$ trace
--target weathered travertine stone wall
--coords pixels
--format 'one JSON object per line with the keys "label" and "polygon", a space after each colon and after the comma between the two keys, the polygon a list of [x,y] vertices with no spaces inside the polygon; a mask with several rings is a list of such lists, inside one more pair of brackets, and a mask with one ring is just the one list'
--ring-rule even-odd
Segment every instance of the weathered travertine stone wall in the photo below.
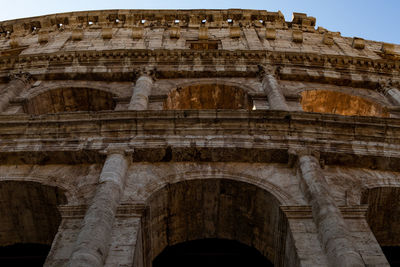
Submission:
{"label": "weathered travertine stone wall", "polygon": [[292,21],[286,21],[281,12],[232,9],[228,10],[110,10],[66,13],[0,22],[0,188],[1,194],[0,227],[1,247],[20,242],[52,244],[44,266],[124,266],[151,267],[153,261],[166,247],[192,240],[219,238],[234,240],[255,249],[275,266],[389,266],[391,255],[383,253],[388,246],[396,248],[400,239],[400,223],[398,219],[400,199],[400,45],[347,37],[317,26],[315,17],[295,12]]}

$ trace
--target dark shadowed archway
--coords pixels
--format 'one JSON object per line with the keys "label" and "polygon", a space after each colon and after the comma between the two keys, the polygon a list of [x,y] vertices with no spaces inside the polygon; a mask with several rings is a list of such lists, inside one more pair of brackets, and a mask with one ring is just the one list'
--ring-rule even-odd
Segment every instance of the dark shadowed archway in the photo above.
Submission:
{"label": "dark shadowed archway", "polygon": [[374,235],[382,249],[382,250],[391,266],[400,266],[400,187],[379,187],[370,189],[364,192],[362,196],[362,204],[368,204],[367,221]]}
{"label": "dark shadowed archway", "polygon": [[114,94],[100,90],[88,88],[60,88],[46,91],[27,100],[24,104],[24,112],[37,115],[43,114],[79,111],[92,111],[113,110],[115,107]]}
{"label": "dark shadowed archway", "polygon": [[67,202],[64,192],[60,188],[45,185],[35,182],[0,181],[0,266],[42,266],[46,258],[61,221],[61,217],[58,211],[57,206]]}
{"label": "dark shadowed archway", "polygon": [[238,181],[223,179],[202,179],[185,181],[167,185],[155,193],[148,199],[147,208],[142,223],[142,255],[135,255],[143,258],[143,266],[168,266],[162,263],[168,262],[172,258],[178,259],[174,264],[190,264],[188,266],[195,266],[200,260],[209,261],[207,266],[217,266],[218,262],[225,259],[225,263],[229,262],[229,257],[236,258],[237,262],[255,260],[255,264],[265,264],[261,266],[283,266],[285,261],[285,252],[290,249],[290,257],[297,256],[294,249],[294,245],[287,236],[289,233],[286,220],[279,208],[280,203],[272,194],[254,185]]}

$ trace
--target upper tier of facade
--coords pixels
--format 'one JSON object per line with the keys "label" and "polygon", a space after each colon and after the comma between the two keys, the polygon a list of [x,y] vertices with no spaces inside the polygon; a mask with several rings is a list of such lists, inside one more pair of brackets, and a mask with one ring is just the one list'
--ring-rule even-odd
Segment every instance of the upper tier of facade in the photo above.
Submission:
{"label": "upper tier of facade", "polygon": [[[316,27],[316,18],[300,13],[294,13],[292,21],[286,21],[281,12],[272,12],[261,10],[228,9],[228,10],[115,10],[74,12],[19,19],[0,22],[0,48],[2,56],[12,53],[19,53],[25,55],[47,54],[56,52],[83,51],[146,49],[186,50],[191,49],[271,51],[303,53],[315,53],[326,55],[348,56],[378,60],[384,58],[396,58],[400,51],[400,46],[396,45],[373,41],[368,41],[358,37],[350,38],[341,36],[340,32],[332,32],[321,27]],[[9,51],[17,48],[17,52]]]}

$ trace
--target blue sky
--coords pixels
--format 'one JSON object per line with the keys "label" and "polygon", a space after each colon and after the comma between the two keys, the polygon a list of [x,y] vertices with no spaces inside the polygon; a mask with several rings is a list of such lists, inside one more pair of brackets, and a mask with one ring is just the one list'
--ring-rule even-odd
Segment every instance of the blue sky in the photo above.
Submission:
{"label": "blue sky", "polygon": [[169,1],[155,0],[151,1],[139,0],[141,1],[133,0],[129,1],[123,0],[0,0],[0,21],[18,18],[35,16],[63,12],[78,11],[100,9],[224,9],[231,8],[254,9],[261,9],[271,11],[281,10],[287,21],[291,21],[291,14],[294,12],[302,12],[317,18],[317,26],[321,26],[332,31],[340,31],[343,36],[355,37],[361,37],[366,39],[400,44],[400,0],[289,0],[265,0],[261,1],[243,0],[217,1],[219,0],[199,0],[195,1],[191,0]]}

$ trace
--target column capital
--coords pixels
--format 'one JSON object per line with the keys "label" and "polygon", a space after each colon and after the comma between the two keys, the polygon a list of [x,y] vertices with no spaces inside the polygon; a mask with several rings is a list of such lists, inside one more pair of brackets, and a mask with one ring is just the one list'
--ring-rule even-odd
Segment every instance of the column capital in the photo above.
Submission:
{"label": "column capital", "polygon": [[136,81],[141,77],[146,77],[150,78],[153,83],[156,80],[158,73],[156,68],[146,67],[144,68],[140,68],[135,70],[135,73]]}
{"label": "column capital", "polygon": [[289,157],[288,161],[288,165],[291,167],[294,167],[297,163],[300,157],[305,156],[309,156],[314,157],[320,164],[322,168],[324,165],[320,156],[320,151],[312,148],[305,147],[303,148],[289,148],[288,151]]}
{"label": "column capital", "polygon": [[385,95],[387,95],[388,91],[391,89],[400,89],[400,81],[395,81],[392,79],[384,79],[386,80],[381,80],[378,82],[377,89],[380,92]]}
{"label": "column capital", "polygon": [[20,72],[18,73],[13,73],[9,74],[9,78],[11,81],[14,80],[19,80],[26,84],[33,82],[34,79],[33,78],[31,74],[27,72]]}
{"label": "column capital", "polygon": [[124,156],[128,156],[132,155],[133,152],[134,154],[134,150],[133,148],[129,148],[125,146],[124,147],[114,146],[108,146],[108,147],[104,149],[99,152],[100,154],[105,155],[119,154]]}
{"label": "column capital", "polygon": [[277,80],[279,77],[280,71],[280,67],[276,66],[268,65],[258,65],[257,77],[258,77],[260,81],[262,81],[266,75],[273,75]]}

